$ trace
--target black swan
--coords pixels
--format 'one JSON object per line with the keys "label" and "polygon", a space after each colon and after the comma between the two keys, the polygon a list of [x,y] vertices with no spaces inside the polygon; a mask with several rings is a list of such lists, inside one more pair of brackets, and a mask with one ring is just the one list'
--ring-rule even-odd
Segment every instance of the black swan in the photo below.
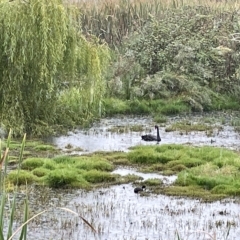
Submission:
{"label": "black swan", "polygon": [[140,189],[140,187],[138,187],[134,189],[134,193],[138,193],[142,191],[147,187],[143,185]]}
{"label": "black swan", "polygon": [[157,136],[150,134],[145,135],[141,136],[142,138],[142,140],[147,141],[157,141],[158,144],[161,140],[161,138],[159,132],[159,127],[156,125],[155,124],[155,129],[157,129]]}

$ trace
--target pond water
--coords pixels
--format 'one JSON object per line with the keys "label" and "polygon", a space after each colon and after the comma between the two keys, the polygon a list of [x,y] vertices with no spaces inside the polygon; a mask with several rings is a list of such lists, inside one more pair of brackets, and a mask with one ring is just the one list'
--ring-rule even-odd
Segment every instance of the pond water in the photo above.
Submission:
{"label": "pond water", "polygon": [[[204,203],[199,200],[150,194],[147,189],[143,195],[134,193],[132,184],[125,184],[87,191],[78,190],[70,191],[58,191],[51,189],[33,190],[30,194],[30,202],[32,206],[32,211],[37,213],[43,209],[50,208],[49,212],[40,216],[31,222],[28,229],[28,239],[43,239],[116,240],[147,240],[169,240],[178,239],[176,235],[185,240],[238,240],[240,235],[240,198],[222,200],[211,203]],[[70,145],[75,149],[73,153],[83,153],[97,151],[128,151],[129,147],[141,144],[157,144],[141,141],[141,135],[154,129],[154,123],[151,118],[141,117],[136,118],[125,117],[104,119],[97,123],[87,130],[78,130],[71,132],[66,136],[62,136],[52,139],[53,143],[63,150]],[[183,118],[177,117],[169,119],[167,125],[159,129],[163,141],[159,144],[172,143],[220,146],[240,150],[240,136],[230,125],[231,118],[230,114],[221,113],[210,117],[215,117],[214,125],[223,127],[221,131],[215,129],[209,138],[207,132],[182,133],[178,132],[165,132],[166,126]],[[134,173],[146,179],[151,178],[159,178],[166,184],[171,184],[177,177],[164,177],[158,174],[137,173],[135,169],[120,167],[113,172],[123,175]],[[64,206],[76,212],[90,222],[97,231],[95,234],[80,218],[58,208]],[[133,125],[144,125],[144,132],[132,132],[127,129]],[[126,131],[122,133],[112,133],[108,130],[113,127],[121,127],[126,126]],[[202,115],[184,117],[192,122],[202,121]],[[224,124],[221,124],[222,118],[224,118]]]}
{"label": "pond water", "polygon": [[[151,142],[145,142],[141,140],[141,135],[151,132],[153,134],[155,134],[154,126],[155,124],[151,117],[122,117],[120,118],[112,118],[104,119],[94,124],[90,129],[84,130],[76,130],[73,132],[69,132],[67,136],[62,136],[51,139],[52,142],[60,148],[64,150],[69,145],[76,149],[80,148],[81,150],[74,151],[73,153],[77,153],[99,151],[128,151],[129,146],[155,144]],[[214,114],[205,114],[203,119],[203,115],[191,115],[183,117],[176,117],[170,118],[164,126],[159,128],[161,137],[162,139],[161,144],[173,143],[199,145],[197,146],[208,145],[226,147],[230,149],[240,150],[240,134],[234,131],[234,127],[229,125],[236,114],[236,113],[231,114],[219,113]],[[207,119],[211,119],[214,123],[210,125],[215,126],[210,136],[208,131],[199,132],[188,132],[190,133],[176,131],[170,132],[165,132],[165,128],[169,126],[170,124],[184,120],[188,121],[193,124],[198,122],[202,123]],[[134,132],[129,130],[129,128],[135,125],[142,125],[144,130],[143,132]],[[122,133],[112,132],[110,131],[112,127],[126,130]],[[218,127],[222,127],[221,131]],[[224,124],[220,123],[224,121]]]}

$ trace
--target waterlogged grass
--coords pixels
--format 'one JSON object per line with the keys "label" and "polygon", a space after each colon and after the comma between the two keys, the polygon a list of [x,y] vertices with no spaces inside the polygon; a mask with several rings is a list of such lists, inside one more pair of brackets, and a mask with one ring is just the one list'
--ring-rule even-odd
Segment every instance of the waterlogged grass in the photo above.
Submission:
{"label": "waterlogged grass", "polygon": [[213,131],[214,128],[218,128],[220,131],[220,127],[212,126],[208,124],[202,123],[193,123],[189,121],[180,121],[182,122],[177,122],[165,128],[166,133],[167,132],[174,131],[182,131],[186,132],[197,131]]}
{"label": "waterlogged grass", "polygon": [[95,186],[110,184],[135,183],[143,180],[140,177],[133,174],[122,176],[111,173],[118,165],[125,166],[132,166],[143,172],[155,172],[164,175],[177,175],[177,179],[174,184],[165,186],[159,179],[150,179],[143,182],[149,188],[150,192],[172,195],[204,198],[208,200],[213,200],[227,196],[240,196],[240,156],[238,152],[225,149],[208,146],[200,147],[196,147],[184,145],[168,144],[164,145],[158,145],[138,146],[132,147],[128,153],[122,152],[96,152],[88,155],[74,156],[40,157],[31,156],[26,159],[22,160],[20,165],[21,169],[12,171],[6,176],[6,183],[17,185],[24,185],[34,183],[48,186],[56,188],[84,188],[88,189]]}
{"label": "waterlogged grass", "polygon": [[130,162],[134,164],[138,164],[145,171],[153,171],[162,173],[177,174],[177,181],[171,186],[160,188],[156,188],[155,192],[173,195],[195,197],[203,198],[208,200],[220,198],[228,196],[240,196],[240,157],[239,153],[225,149],[206,146],[207,147],[198,147],[179,145],[162,145],[160,146],[142,146],[134,147],[132,151],[127,154]]}
{"label": "waterlogged grass", "polygon": [[115,182],[118,176],[110,173],[114,168],[113,164],[106,159],[99,156],[94,155],[92,156],[82,156],[78,157],[66,156],[60,156],[49,159],[45,158],[28,158],[23,161],[21,165],[22,170],[11,171],[7,178],[9,182],[15,184],[19,185],[24,184],[29,184],[35,182],[42,185],[47,185],[55,188],[70,187],[87,188],[91,187],[91,184],[104,183],[108,183]]}

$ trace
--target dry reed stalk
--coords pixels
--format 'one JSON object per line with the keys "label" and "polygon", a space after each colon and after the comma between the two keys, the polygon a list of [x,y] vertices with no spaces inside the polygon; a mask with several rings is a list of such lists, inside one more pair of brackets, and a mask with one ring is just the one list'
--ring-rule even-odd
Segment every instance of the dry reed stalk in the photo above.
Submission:
{"label": "dry reed stalk", "polygon": [[1,170],[4,162],[5,162],[9,149],[10,148],[6,148],[6,149],[0,161],[0,168]]}

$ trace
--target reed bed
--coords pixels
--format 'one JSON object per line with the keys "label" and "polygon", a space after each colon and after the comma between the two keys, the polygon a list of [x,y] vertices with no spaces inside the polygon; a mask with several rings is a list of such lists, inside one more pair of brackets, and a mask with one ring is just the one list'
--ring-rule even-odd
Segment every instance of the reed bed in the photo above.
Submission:
{"label": "reed bed", "polygon": [[235,0],[224,1],[218,0],[212,0],[208,1],[204,0],[195,0],[191,1],[187,0],[167,0],[163,1],[157,0],[104,0],[100,1],[96,0],[71,0],[66,2],[66,4],[77,7],[81,16],[81,27],[84,34],[92,34],[104,40],[112,46],[117,46],[122,44],[125,38],[136,31],[140,30],[145,24],[149,20],[154,16],[156,19],[164,17],[164,12],[188,6],[190,12],[193,7],[203,7],[216,14],[226,13],[238,10],[240,7],[239,1]]}

